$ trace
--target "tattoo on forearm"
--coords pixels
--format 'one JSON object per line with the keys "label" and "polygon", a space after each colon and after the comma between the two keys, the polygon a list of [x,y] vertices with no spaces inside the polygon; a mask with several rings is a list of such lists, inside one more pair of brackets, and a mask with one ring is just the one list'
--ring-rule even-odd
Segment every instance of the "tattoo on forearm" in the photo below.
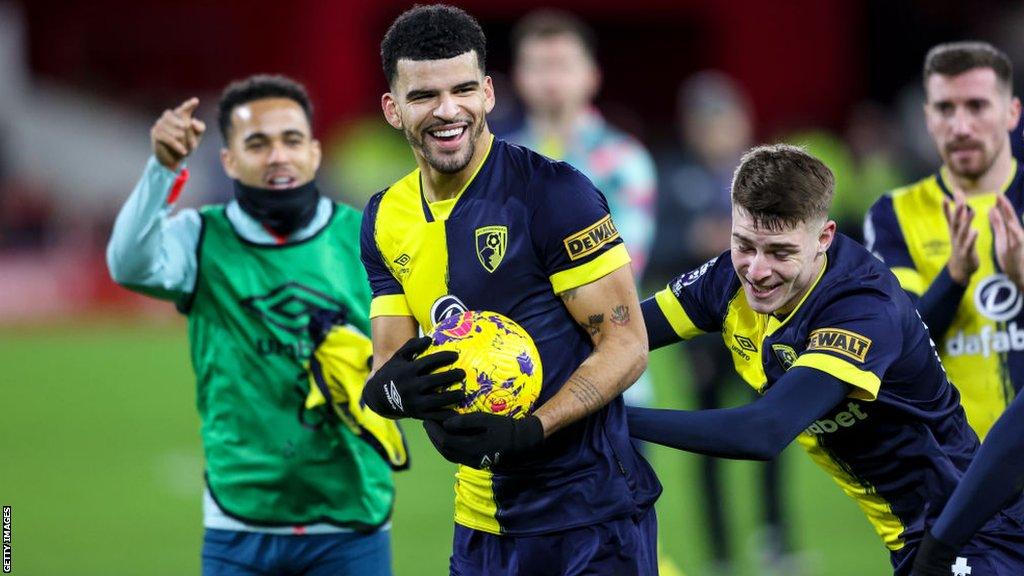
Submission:
{"label": "tattoo on forearm", "polygon": [[603,397],[598,388],[589,379],[582,375],[575,374],[568,380],[566,384],[573,395],[588,411],[592,411],[603,405],[604,401]]}
{"label": "tattoo on forearm", "polygon": [[565,302],[571,301],[576,299],[578,290],[577,288],[573,288],[565,291],[559,294],[560,298]]}
{"label": "tattoo on forearm", "polygon": [[593,314],[588,316],[588,324],[581,324],[588,332],[592,336],[597,335],[601,330],[600,326],[604,320],[604,313],[600,314]]}
{"label": "tattoo on forearm", "polygon": [[613,308],[610,319],[612,323],[622,327],[630,322],[630,314],[628,305],[620,305]]}

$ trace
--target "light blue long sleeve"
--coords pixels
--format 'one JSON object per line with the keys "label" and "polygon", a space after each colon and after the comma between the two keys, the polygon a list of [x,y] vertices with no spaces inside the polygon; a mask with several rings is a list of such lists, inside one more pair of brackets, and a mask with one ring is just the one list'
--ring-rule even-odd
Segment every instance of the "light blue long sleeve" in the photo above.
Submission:
{"label": "light blue long sleeve", "polygon": [[180,172],[173,172],[162,165],[152,156],[148,161],[142,176],[116,218],[112,235],[107,247],[107,264],[112,277],[116,282],[130,289],[163,299],[178,300],[194,289],[197,275],[196,249],[201,229],[201,218],[195,209],[185,209],[171,217],[173,205],[166,202],[172,187]]}

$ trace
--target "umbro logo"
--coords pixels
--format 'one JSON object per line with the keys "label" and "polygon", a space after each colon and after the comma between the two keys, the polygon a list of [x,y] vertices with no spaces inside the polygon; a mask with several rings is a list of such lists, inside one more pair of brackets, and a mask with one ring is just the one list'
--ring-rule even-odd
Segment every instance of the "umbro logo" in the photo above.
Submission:
{"label": "umbro logo", "polygon": [[266,294],[243,299],[240,303],[248,312],[268,323],[299,337],[305,333],[310,315],[318,309],[339,310],[343,309],[343,305],[329,295],[297,282],[292,281],[279,286]]}
{"label": "umbro logo", "polygon": [[757,352],[757,346],[750,338],[737,334],[733,337],[741,348],[749,352]]}
{"label": "umbro logo", "polygon": [[498,452],[493,455],[493,460],[490,455],[484,455],[481,460],[480,469],[485,470],[498,463],[500,459],[500,452]]}
{"label": "umbro logo", "polygon": [[400,266],[405,266],[411,261],[411,257],[408,254],[404,253],[392,261]]}
{"label": "umbro logo", "polygon": [[385,396],[391,407],[395,411],[404,413],[404,410],[401,397],[393,380],[390,380],[385,390]]}

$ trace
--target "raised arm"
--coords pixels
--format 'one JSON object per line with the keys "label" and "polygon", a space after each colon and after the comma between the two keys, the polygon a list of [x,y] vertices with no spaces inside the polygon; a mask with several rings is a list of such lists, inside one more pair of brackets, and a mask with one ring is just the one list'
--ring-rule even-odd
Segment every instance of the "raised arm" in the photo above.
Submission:
{"label": "raised arm", "polygon": [[188,176],[182,165],[183,161],[198,146],[206,125],[191,117],[199,101],[193,97],[173,110],[165,111],[151,129],[151,142],[154,155],[149,161],[142,177],[118,214],[107,250],[107,262],[112,278],[126,287],[155,297],[176,300],[193,290],[196,278],[196,252],[201,226],[200,216],[192,209],[171,217],[170,213]]}

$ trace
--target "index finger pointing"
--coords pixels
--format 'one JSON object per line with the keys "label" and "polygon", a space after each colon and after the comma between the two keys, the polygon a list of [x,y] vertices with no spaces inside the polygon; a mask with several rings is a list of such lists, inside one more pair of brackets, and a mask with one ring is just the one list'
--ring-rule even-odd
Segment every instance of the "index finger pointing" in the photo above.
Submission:
{"label": "index finger pointing", "polygon": [[199,101],[197,97],[192,97],[185,101],[176,108],[174,109],[174,113],[178,115],[191,116],[195,109],[197,108]]}

